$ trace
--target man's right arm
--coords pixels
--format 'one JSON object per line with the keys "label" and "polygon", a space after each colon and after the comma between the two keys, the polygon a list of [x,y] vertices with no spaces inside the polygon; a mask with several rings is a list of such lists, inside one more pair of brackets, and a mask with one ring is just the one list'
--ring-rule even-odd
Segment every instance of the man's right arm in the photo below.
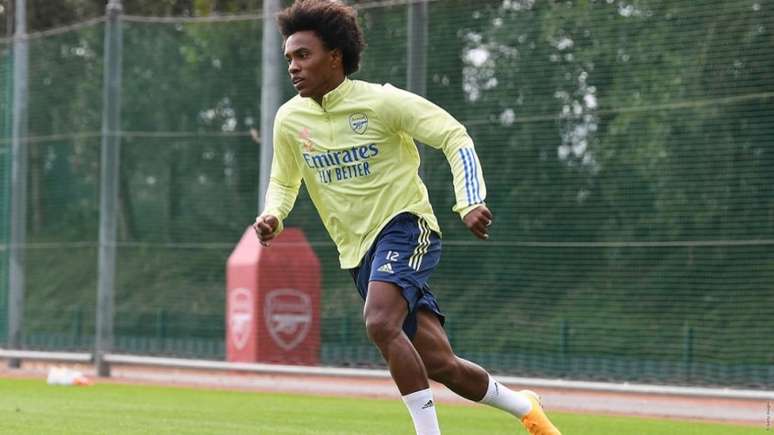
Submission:
{"label": "man's right arm", "polygon": [[459,214],[465,224],[477,238],[487,239],[487,228],[493,217],[485,205],[486,189],[482,169],[472,141],[464,126],[446,111],[423,97],[385,84],[383,102],[385,115],[395,130],[406,133],[425,144],[443,151],[451,168],[456,201],[453,210]]}
{"label": "man's right arm", "polygon": [[268,242],[278,235],[283,229],[283,222],[290,212],[295,202],[302,179],[300,170],[293,155],[293,144],[289,137],[288,132],[283,130],[282,117],[279,111],[275,118],[273,132],[273,155],[270,179],[265,198],[265,206],[263,211],[256,219],[254,226],[256,233],[263,244],[268,246]]}

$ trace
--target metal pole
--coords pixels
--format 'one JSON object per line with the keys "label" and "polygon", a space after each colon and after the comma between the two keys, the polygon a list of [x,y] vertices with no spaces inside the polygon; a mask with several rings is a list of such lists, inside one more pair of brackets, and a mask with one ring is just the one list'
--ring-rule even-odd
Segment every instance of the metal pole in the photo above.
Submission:
{"label": "metal pole", "polygon": [[[24,286],[26,225],[27,177],[28,156],[25,140],[27,133],[28,109],[28,42],[26,32],[26,0],[17,0],[15,7],[14,57],[13,90],[13,111],[11,152],[12,156],[11,169],[11,198],[9,278],[8,322],[8,348],[13,349],[21,349],[23,345],[22,340],[22,332],[24,305]],[[21,359],[11,358],[8,363],[9,367],[18,368],[21,364]]]}
{"label": "metal pole", "polygon": [[[3,112],[2,127],[2,139],[11,139],[13,89],[12,70],[13,72],[12,45],[9,43],[4,54],[2,69],[3,83],[3,97],[7,110]],[[7,346],[9,321],[8,316],[9,311],[8,304],[8,299],[10,295],[10,286],[8,272],[10,260],[10,251],[6,249],[6,256],[1,258],[4,262],[0,268],[0,318],[0,343]],[[10,183],[11,155],[9,149],[5,154],[4,158],[0,158],[0,170],[7,170],[3,175],[0,192],[0,204],[7,204],[9,210],[0,220],[0,240],[7,244],[10,233]],[[13,36],[15,15],[12,2],[7,2],[5,11],[6,17],[6,29],[5,36],[8,41],[12,41]]]}
{"label": "metal pole", "polygon": [[561,371],[562,375],[567,375],[569,367],[569,324],[566,319],[562,318],[560,324],[560,351]]}
{"label": "metal pole", "polygon": [[105,67],[103,74],[103,104],[101,141],[100,206],[99,254],[98,265],[98,294],[96,324],[95,360],[98,375],[104,377],[110,376],[110,366],[105,360],[105,356],[113,347],[115,262],[116,254],[117,213],[119,182],[120,132],[120,115],[122,43],[121,18],[122,10],[121,0],[110,0],[107,6],[107,18],[104,49]]}
{"label": "metal pole", "polygon": [[263,211],[265,204],[265,195],[268,187],[273,153],[273,123],[276,112],[281,104],[281,93],[283,77],[281,47],[282,41],[274,19],[281,8],[280,0],[263,0],[263,25],[261,82],[261,104],[260,108],[261,116],[260,136],[261,140],[260,149],[259,184],[258,213]]}
{"label": "metal pole", "polygon": [[694,331],[693,327],[686,325],[684,329],[683,363],[685,376],[685,380],[690,382],[692,375],[693,360],[694,348]]}
{"label": "metal pole", "polygon": [[[424,0],[408,4],[407,63],[407,87],[409,91],[422,96],[426,96],[427,55],[428,13],[428,3]],[[423,179],[425,175],[424,155],[425,157],[425,146],[417,143],[418,150],[420,155],[420,175]]]}
{"label": "metal pole", "polygon": [[[13,98],[13,53],[11,43],[4,47],[2,70],[3,84],[3,97],[6,108],[3,114],[1,136],[5,139],[11,139],[11,128],[13,116],[12,106]],[[9,320],[8,315],[9,311],[8,304],[8,299],[10,295],[9,275],[10,251],[6,249],[0,265],[0,342],[7,346]],[[2,147],[5,152],[0,158],[0,170],[3,174],[0,191],[0,203],[10,208],[10,190],[11,154],[7,147]],[[0,216],[0,239],[4,244],[9,244],[10,226],[10,211]],[[13,22],[9,19],[6,36],[8,41],[12,41],[13,33]]]}
{"label": "metal pole", "polygon": [[[15,8],[14,1],[5,2],[6,8],[6,34],[5,36],[9,39],[13,37],[14,30],[15,26]],[[25,1],[27,0],[17,0],[17,2]]]}
{"label": "metal pole", "polygon": [[426,96],[427,52],[428,14],[428,5],[425,0],[408,4],[408,31],[407,58],[408,62],[407,69],[407,84],[408,90],[416,94]]}

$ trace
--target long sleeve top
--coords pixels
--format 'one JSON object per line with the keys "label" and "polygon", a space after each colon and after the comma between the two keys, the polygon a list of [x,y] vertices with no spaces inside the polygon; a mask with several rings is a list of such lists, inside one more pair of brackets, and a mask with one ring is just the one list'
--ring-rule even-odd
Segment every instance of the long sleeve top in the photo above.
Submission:
{"label": "long sleeve top", "polygon": [[419,96],[392,86],[345,79],[339,86],[325,95],[320,104],[310,98],[296,96],[280,107],[275,118],[273,135],[274,151],[270,178],[263,215],[275,215],[280,221],[279,231],[292,208],[303,180],[324,225],[337,247],[342,268],[356,267],[384,226],[397,214],[409,212],[423,218],[434,232],[441,232],[429,200],[427,189],[418,174],[420,157],[413,139],[443,151],[451,168],[456,199],[453,210],[463,216],[485,201],[486,189],[480,164],[472,141],[463,125],[440,107]]}

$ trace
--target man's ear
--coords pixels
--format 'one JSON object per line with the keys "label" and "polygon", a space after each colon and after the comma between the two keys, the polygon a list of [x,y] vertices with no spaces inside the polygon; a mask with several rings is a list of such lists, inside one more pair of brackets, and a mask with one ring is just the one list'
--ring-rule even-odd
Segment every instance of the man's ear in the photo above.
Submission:
{"label": "man's ear", "polygon": [[335,69],[339,66],[343,67],[343,54],[341,50],[342,49],[337,48],[332,50],[331,51],[331,67]]}

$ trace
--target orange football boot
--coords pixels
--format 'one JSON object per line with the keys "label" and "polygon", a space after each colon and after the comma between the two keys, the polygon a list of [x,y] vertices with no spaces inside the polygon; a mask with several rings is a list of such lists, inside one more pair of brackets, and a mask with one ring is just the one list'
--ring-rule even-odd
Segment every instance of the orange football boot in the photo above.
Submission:
{"label": "orange football boot", "polygon": [[561,435],[561,433],[551,422],[543,411],[540,397],[534,392],[530,390],[524,390],[520,391],[528,398],[532,405],[532,410],[520,420],[530,435]]}

